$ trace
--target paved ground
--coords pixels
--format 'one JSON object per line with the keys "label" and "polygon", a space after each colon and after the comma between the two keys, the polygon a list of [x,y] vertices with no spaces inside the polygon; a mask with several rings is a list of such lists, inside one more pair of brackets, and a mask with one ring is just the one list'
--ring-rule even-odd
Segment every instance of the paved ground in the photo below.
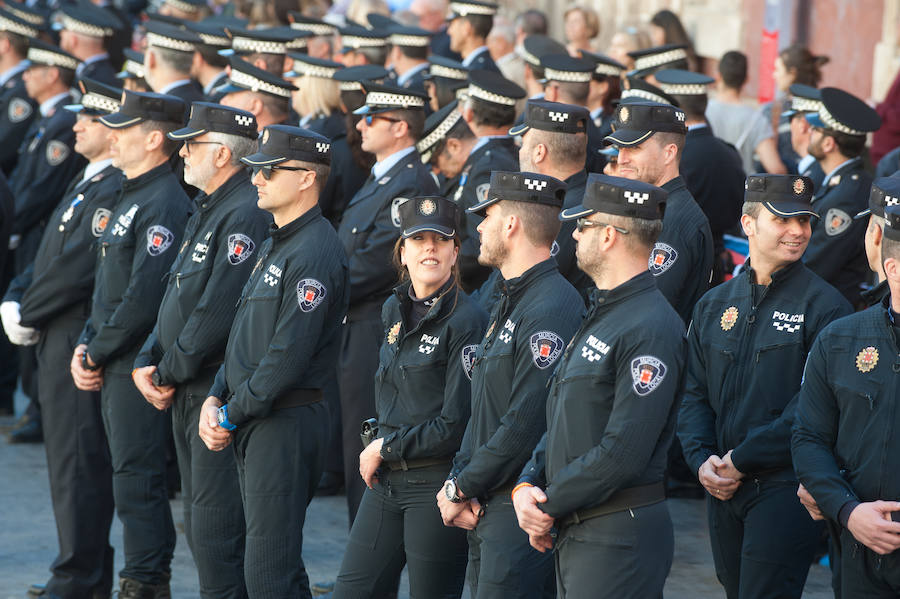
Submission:
{"label": "paved ground", "polygon": [[[55,529],[49,497],[44,445],[9,445],[0,437],[0,569],[0,599],[21,598],[29,584],[46,580],[48,567],[55,555],[56,547]],[[718,598],[725,596],[715,578],[707,537],[704,501],[674,500],[669,503],[675,526],[675,561],[666,586],[666,599],[695,599]],[[312,581],[333,579],[340,562],[347,536],[346,510],[343,496],[315,499],[310,508],[304,533],[304,558]],[[179,532],[173,571],[172,591],[174,599],[197,598],[197,586],[194,568],[182,531],[182,504],[177,498],[171,505]],[[828,571],[820,566],[812,566],[804,598],[819,599],[831,597]],[[121,527],[116,520],[111,541],[116,548],[117,569],[121,567]],[[13,423],[13,418],[0,418],[0,433],[4,433]],[[401,597],[408,597],[404,580]]]}

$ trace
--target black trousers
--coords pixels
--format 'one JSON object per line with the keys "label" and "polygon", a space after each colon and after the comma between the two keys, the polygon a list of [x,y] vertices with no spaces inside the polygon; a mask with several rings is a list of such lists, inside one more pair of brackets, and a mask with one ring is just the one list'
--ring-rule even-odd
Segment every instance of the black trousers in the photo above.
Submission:
{"label": "black trousers", "polygon": [[467,575],[473,599],[526,599],[551,598],[555,596],[554,558],[551,552],[540,553],[530,546],[527,534],[520,529],[509,495],[492,497],[484,506],[484,513],[475,529],[468,532],[469,554]]}
{"label": "black trousers", "polygon": [[248,594],[251,599],[311,597],[308,579],[302,559],[302,533],[307,507],[312,498],[321,475],[328,438],[328,410],[323,401],[311,405],[275,410],[266,417],[246,423],[237,429],[233,442],[246,523],[246,542],[244,572]]}
{"label": "black trousers", "polygon": [[840,540],[841,548],[840,570],[841,598],[846,599],[894,599],[900,596],[900,551],[881,556],[857,541],[849,530],[843,529]]}
{"label": "black trousers", "polygon": [[396,590],[396,580],[405,564],[408,568],[411,599],[458,599],[463,591],[467,558],[466,532],[462,529],[443,525],[435,496],[441,488],[450,466],[449,462],[446,466],[431,467],[405,471],[391,471],[383,465],[380,479],[373,489],[366,489],[352,528],[335,588],[334,599],[378,599],[391,596]]}
{"label": "black trousers", "polygon": [[112,467],[102,420],[100,393],[80,391],[74,385],[68,365],[84,323],[84,319],[63,316],[49,323],[42,331],[41,338],[36,348],[41,378],[39,401],[43,409],[43,421],[51,499],[58,532],[59,553],[51,566],[51,577],[47,584],[48,595],[71,599],[89,599],[95,590],[101,595],[110,593],[113,574],[113,549],[108,542],[114,509],[112,485]]}
{"label": "black trousers", "polygon": [[566,527],[559,532],[556,544],[556,567],[557,597],[575,599],[590,597],[596,599],[661,599],[666,578],[672,565],[674,546],[673,528],[666,502],[602,516]]}
{"label": "black trousers", "polygon": [[723,502],[708,496],[707,501],[710,536],[717,577],[725,588],[728,599],[760,599],[801,597],[810,566],[822,531],[823,523],[813,521],[796,497],[797,481],[756,481],[746,478],[732,499]]}
{"label": "black trousers", "polygon": [[130,374],[119,374],[133,364],[133,356],[108,364],[101,393],[104,423],[112,459],[113,471],[113,489],[118,516],[123,525],[125,565],[119,575],[149,584],[158,584],[168,579],[176,539],[166,485],[166,445],[171,425],[170,415],[154,408],[135,387]]}
{"label": "black trousers", "polygon": [[172,409],[173,434],[180,473],[184,515],[184,531],[197,568],[200,585],[200,596],[204,598],[241,599],[247,596],[244,580],[243,565],[245,529],[238,474],[233,451],[229,450],[215,452],[208,450],[198,434],[200,410],[215,377],[214,370],[203,374],[195,380],[177,388]]}

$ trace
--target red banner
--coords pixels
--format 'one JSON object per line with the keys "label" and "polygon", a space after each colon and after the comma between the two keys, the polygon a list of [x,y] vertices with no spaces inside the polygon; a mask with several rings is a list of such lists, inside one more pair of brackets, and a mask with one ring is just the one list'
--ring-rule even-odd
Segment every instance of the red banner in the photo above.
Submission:
{"label": "red banner", "polygon": [[775,95],[774,70],[774,62],[778,55],[778,31],[770,31],[763,29],[759,55],[760,59],[759,81],[758,92],[758,101],[762,104],[773,100]]}

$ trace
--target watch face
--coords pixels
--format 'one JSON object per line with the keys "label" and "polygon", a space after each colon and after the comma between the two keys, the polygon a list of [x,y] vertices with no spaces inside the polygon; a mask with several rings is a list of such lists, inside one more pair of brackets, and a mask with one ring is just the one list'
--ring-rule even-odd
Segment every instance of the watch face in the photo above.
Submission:
{"label": "watch face", "polygon": [[454,501],[456,494],[456,486],[452,480],[445,481],[444,489],[445,495],[449,501]]}

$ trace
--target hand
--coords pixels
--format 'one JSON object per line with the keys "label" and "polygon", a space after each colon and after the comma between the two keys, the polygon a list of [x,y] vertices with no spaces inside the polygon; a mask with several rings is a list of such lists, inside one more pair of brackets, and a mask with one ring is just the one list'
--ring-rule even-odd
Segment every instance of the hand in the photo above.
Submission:
{"label": "hand", "polygon": [[712,455],[702,464],[698,470],[698,480],[711,496],[722,501],[730,499],[738,489],[741,483],[739,480],[719,476],[718,469],[725,466],[725,462],[718,456]]}
{"label": "hand", "polygon": [[[455,526],[454,522],[461,513],[468,508],[467,502],[453,503],[447,498],[442,486],[436,494],[437,503],[440,510],[443,523],[447,526]],[[459,496],[463,496],[462,492],[458,490]]]}
{"label": "hand", "polygon": [[824,517],[815,500],[805,487],[801,484],[799,484],[797,494],[801,503],[807,510],[813,520],[824,520]]}
{"label": "hand", "polygon": [[533,486],[528,487],[520,487],[513,496],[513,504],[520,528],[531,537],[541,537],[549,533],[554,523],[554,518],[542,511],[537,504],[547,502],[547,496],[540,488]]}
{"label": "hand", "polygon": [[900,511],[900,502],[888,501],[873,501],[859,504],[850,514],[847,527],[853,535],[855,539],[880,555],[886,555],[900,548],[900,522],[891,521],[891,512]]}
{"label": "hand", "polygon": [[33,328],[21,326],[20,303],[12,301],[8,301],[0,303],[0,318],[5,332],[11,343],[16,345],[27,346],[36,344],[39,338],[39,331]]}
{"label": "hand", "polygon": [[365,483],[368,488],[373,488],[373,484],[378,481],[376,474],[378,469],[382,463],[383,459],[380,453],[384,440],[383,438],[376,438],[360,453],[359,460],[359,472]]}
{"label": "hand", "polygon": [[480,502],[474,498],[463,504],[465,507],[453,521],[451,525],[457,527],[467,530],[474,530],[477,526],[479,520],[481,516],[481,507]]}
{"label": "hand", "polygon": [[233,440],[233,433],[224,429],[218,425],[217,416],[217,410],[222,404],[220,399],[213,396],[209,396],[202,405],[199,420],[199,429],[198,433],[200,437],[204,442],[209,450],[214,451],[220,451],[226,448]]}
{"label": "hand", "polygon": [[729,478],[735,480],[741,480],[745,476],[734,465],[732,459],[733,450],[729,450],[722,458],[724,465],[716,469],[717,475],[723,478]]}
{"label": "hand", "polygon": [[136,387],[147,400],[150,403],[158,410],[163,411],[169,408],[172,404],[175,390],[174,386],[167,385],[158,387],[153,383],[152,378],[153,373],[157,371],[157,367],[152,365],[135,369],[132,373],[132,377]]}
{"label": "hand", "polygon": [[548,550],[552,550],[553,546],[553,539],[549,533],[539,536],[529,535],[529,542],[532,547],[542,553],[546,552]]}
{"label": "hand", "polygon": [[85,391],[99,391],[103,383],[103,370],[101,369],[94,371],[87,370],[82,365],[82,354],[86,353],[87,349],[87,344],[79,344],[74,350],[72,359],[70,363],[70,371],[72,375],[75,386],[79,389]]}

